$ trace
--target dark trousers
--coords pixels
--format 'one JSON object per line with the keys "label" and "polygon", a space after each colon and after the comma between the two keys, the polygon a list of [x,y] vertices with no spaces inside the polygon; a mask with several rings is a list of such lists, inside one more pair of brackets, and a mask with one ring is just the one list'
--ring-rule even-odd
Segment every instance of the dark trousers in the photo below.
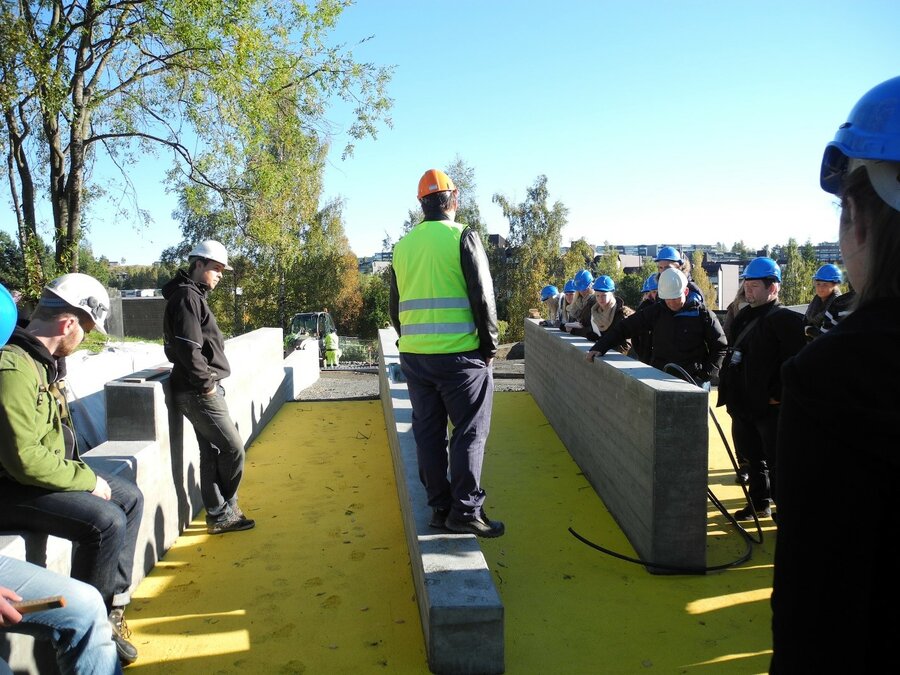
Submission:
{"label": "dark trousers", "polygon": [[99,591],[107,608],[124,605],[128,603],[137,536],[143,509],[143,494],[132,481],[111,475],[103,475],[111,490],[111,499],[107,501],[88,492],[61,492],[23,485],[8,479],[0,479],[0,530],[18,530],[56,536],[74,542],[71,577],[91,585]]}
{"label": "dark trousers", "polygon": [[200,476],[201,494],[207,513],[207,523],[223,521],[231,518],[233,509],[237,504],[237,492],[243,476],[245,453],[243,441],[229,413],[223,388],[219,385],[216,395],[209,397],[193,392],[175,392],[174,399],[179,411],[192,423],[198,443],[200,456]]}
{"label": "dark trousers", "polygon": [[779,406],[772,404],[762,418],[753,418],[732,414],[732,434],[736,452],[739,457],[743,456],[749,464],[749,478],[748,493],[755,509],[762,510],[776,500],[776,478],[775,443],[776,445]]}
{"label": "dark trousers", "polygon": [[[493,390],[493,373],[478,352],[440,355],[400,353],[400,361],[407,383],[413,411],[412,428],[416,442],[419,476],[426,490],[429,505],[433,508],[452,508],[462,519],[471,519],[479,515],[486,496],[480,485],[484,450],[490,426]],[[448,418],[453,427],[448,449]]]}

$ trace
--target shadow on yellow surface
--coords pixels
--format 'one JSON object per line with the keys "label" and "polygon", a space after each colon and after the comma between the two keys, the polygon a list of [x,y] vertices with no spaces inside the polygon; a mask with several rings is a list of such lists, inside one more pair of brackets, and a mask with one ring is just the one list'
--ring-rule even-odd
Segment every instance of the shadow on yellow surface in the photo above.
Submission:
{"label": "shadow on yellow surface", "polygon": [[[427,663],[379,401],[287,404],[249,450],[241,505],[258,523],[256,530],[213,537],[206,535],[202,514],[140,586],[128,615],[141,656],[129,673],[427,673]],[[774,532],[771,521],[763,521],[766,538],[743,567],[705,576],[653,576],[640,567],[602,554],[573,538],[568,528],[623,554],[636,555],[527,392],[497,393],[483,476],[489,516],[506,522],[507,535],[481,544],[505,606],[507,673],[766,672],[771,644],[769,600]],[[717,433],[711,424],[710,481],[714,492],[732,511],[742,506],[740,491]],[[708,564],[732,561],[744,551],[744,543],[710,504]],[[718,413],[727,433],[727,415]]]}

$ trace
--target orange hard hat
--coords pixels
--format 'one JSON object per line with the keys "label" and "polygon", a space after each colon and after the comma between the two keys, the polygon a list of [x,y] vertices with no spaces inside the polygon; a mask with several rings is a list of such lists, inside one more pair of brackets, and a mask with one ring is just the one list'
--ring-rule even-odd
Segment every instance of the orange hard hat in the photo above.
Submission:
{"label": "orange hard hat", "polygon": [[455,190],[457,188],[447,174],[437,169],[428,169],[419,181],[418,190],[418,198],[420,199],[428,195],[438,192]]}

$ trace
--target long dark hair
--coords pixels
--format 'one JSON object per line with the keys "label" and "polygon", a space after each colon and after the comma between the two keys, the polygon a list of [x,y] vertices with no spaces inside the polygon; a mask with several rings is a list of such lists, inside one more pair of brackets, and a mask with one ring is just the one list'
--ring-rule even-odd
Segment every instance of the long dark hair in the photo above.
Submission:
{"label": "long dark hair", "polygon": [[852,199],[854,206],[854,227],[858,227],[860,223],[866,228],[866,237],[867,245],[865,265],[867,270],[865,287],[861,289],[857,288],[857,306],[862,306],[880,298],[900,298],[900,211],[893,208],[878,196],[871,183],[864,165],[857,168],[846,177],[843,184],[841,208],[848,208],[847,199]]}

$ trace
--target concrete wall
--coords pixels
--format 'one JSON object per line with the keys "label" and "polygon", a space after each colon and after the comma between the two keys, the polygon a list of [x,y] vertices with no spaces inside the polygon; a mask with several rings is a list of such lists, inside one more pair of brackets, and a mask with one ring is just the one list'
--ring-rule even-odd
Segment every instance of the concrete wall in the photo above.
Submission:
{"label": "concrete wall", "polygon": [[[99,472],[118,474],[136,480],[144,495],[145,504],[133,569],[133,586],[137,585],[202,508],[199,492],[198,448],[192,428],[172,406],[168,381],[170,364],[165,363],[110,381],[105,386],[106,440],[84,455],[86,461]],[[261,329],[226,342],[226,352],[232,367],[232,376],[223,381],[230,412],[248,446],[285,401],[294,399],[297,391],[295,383],[312,382],[318,377],[317,353],[298,352],[283,360],[282,331],[278,329]],[[56,538],[0,534],[0,554],[29,560],[64,574],[69,572],[70,542]],[[0,636],[0,658],[6,659],[17,673],[55,673],[55,662],[49,650],[23,635]],[[73,391],[91,389],[76,377],[72,382]]]}
{"label": "concrete wall", "polygon": [[379,331],[379,373],[381,398],[393,461],[400,505],[425,641],[428,663],[432,672],[460,675],[504,673],[504,608],[476,536],[437,531],[428,525],[431,514],[424,489],[419,478],[415,442],[411,428],[412,410],[408,391],[400,367],[396,332],[392,328]]}
{"label": "concrete wall", "polygon": [[123,332],[125,336],[152,339],[162,339],[163,316],[166,304],[166,300],[162,297],[134,298],[121,298]]}
{"label": "concrete wall", "polygon": [[[706,561],[706,491],[708,472],[707,392],[615,352],[590,364],[584,359],[591,343],[557,330],[539,327],[537,320],[525,320],[525,384],[580,468],[643,560],[669,565],[703,568]],[[647,566],[650,572],[665,573],[662,569]]]}

